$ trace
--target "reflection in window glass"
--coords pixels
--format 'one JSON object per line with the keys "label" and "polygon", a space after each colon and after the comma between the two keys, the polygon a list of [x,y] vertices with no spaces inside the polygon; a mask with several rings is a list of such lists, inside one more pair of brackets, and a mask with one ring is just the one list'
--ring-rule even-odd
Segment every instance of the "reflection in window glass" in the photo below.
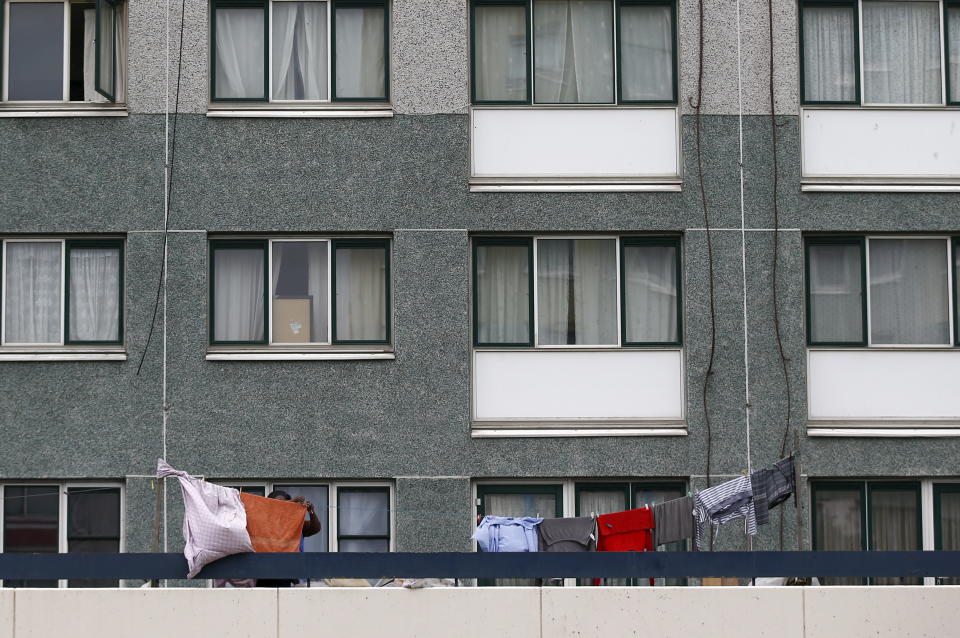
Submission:
{"label": "reflection in window glass", "polygon": [[[58,485],[24,486],[8,485],[3,488],[3,544],[2,551],[6,553],[57,553],[59,549],[59,513],[60,493]],[[28,581],[7,579],[3,581],[4,587],[58,587],[57,580],[34,580]]]}
{"label": "reflection in window glass", "polygon": [[479,5],[474,7],[474,49],[473,54],[475,95],[474,100],[482,102],[522,102],[527,100],[527,86],[526,11],[523,6],[499,6]]}
{"label": "reflection in window glass", "polygon": [[[118,553],[120,549],[120,488],[101,488],[77,487],[67,489],[67,552],[72,553]],[[116,580],[102,579],[69,580],[69,587],[117,587],[120,583]]]}
{"label": "reflection in window glass", "polygon": [[[939,490],[935,497],[938,499],[935,511],[940,515],[936,521],[938,545],[936,549],[946,551],[960,551],[960,492],[955,485],[946,486],[941,485],[934,488]],[[960,585],[960,577],[938,579],[940,584]]]}
{"label": "reflection in window glass", "polygon": [[848,245],[838,244],[814,244],[809,246],[808,255],[809,262],[810,328],[809,340],[814,343],[858,343],[863,341],[863,301],[861,247],[857,244]]}
{"label": "reflection in window glass", "polygon": [[13,101],[64,101],[64,2],[8,2],[9,11],[7,69],[7,99]]}
{"label": "reflection in window glass", "polygon": [[[863,505],[861,490],[852,486],[851,489],[814,490],[813,495],[816,525],[814,530],[815,550],[828,551],[859,551],[865,548],[862,531],[861,509]],[[820,581],[828,585],[854,585],[863,584],[863,578],[825,578]]]}
{"label": "reflection in window glass", "polygon": [[673,68],[674,64],[672,11],[670,6],[634,4],[622,4],[620,8],[620,49],[621,99],[625,101],[673,101]]}
{"label": "reflection in window glass", "polygon": [[[915,489],[890,487],[875,487],[870,490],[870,549],[877,551],[912,551],[922,549],[918,526],[919,516],[919,491]],[[884,585],[918,585],[923,582],[920,578],[879,577],[870,579],[873,584]]]}
{"label": "reflection in window glass", "polygon": [[387,99],[386,90],[386,56],[384,35],[386,15],[385,7],[358,7],[342,6],[335,9],[336,49],[336,67],[335,71],[336,95],[337,99]]}
{"label": "reflection in window glass", "polygon": [[342,552],[389,552],[390,522],[390,511],[389,492],[387,488],[338,488],[338,549]]}

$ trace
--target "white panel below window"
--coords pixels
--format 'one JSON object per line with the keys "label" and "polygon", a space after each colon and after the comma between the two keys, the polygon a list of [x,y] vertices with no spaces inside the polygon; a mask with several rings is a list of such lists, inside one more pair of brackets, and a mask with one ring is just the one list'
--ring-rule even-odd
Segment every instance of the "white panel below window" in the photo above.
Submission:
{"label": "white panel below window", "polygon": [[677,111],[676,107],[658,108],[473,108],[472,115],[471,177],[484,179],[495,178],[514,179],[531,178],[562,179],[574,182],[576,178],[652,181],[677,181],[679,177]]}
{"label": "white panel below window", "polygon": [[862,184],[866,190],[875,190],[879,184],[902,185],[925,185],[942,188],[946,185],[960,185],[960,110],[822,109],[803,109],[802,116],[803,177],[806,184],[819,185],[832,184],[850,189],[851,184]]}
{"label": "white panel below window", "polygon": [[525,422],[576,423],[588,422],[662,424],[677,427],[684,417],[683,360],[682,350],[621,350],[599,351],[544,350],[532,351],[475,351],[474,356],[474,420],[479,425],[483,422],[499,423],[516,421],[519,426]]}
{"label": "white panel below window", "polygon": [[956,427],[960,420],[960,395],[957,391],[957,381],[960,377],[960,350],[948,349],[924,350],[858,349],[854,350],[809,350],[808,355],[808,412],[811,426],[890,428],[908,426],[914,428]]}

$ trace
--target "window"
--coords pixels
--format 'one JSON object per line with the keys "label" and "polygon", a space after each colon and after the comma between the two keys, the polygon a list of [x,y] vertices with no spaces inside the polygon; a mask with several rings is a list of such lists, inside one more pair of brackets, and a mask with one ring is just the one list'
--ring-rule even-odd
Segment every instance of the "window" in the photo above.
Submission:
{"label": "window", "polygon": [[676,76],[676,8],[673,0],[475,0],[472,4],[472,94],[474,104],[580,104],[675,103],[677,99]]}
{"label": "window", "polygon": [[119,345],[123,341],[123,243],[121,239],[8,239],[3,241],[2,330],[2,346]]}
{"label": "window", "polygon": [[210,267],[211,345],[264,344],[297,347],[388,344],[390,340],[390,299],[389,240],[380,238],[326,239],[286,239],[211,240]]}
{"label": "window", "polygon": [[924,0],[802,0],[800,4],[802,101],[807,104],[939,105],[945,102],[952,104],[960,102],[958,78],[960,71],[957,34],[960,28],[960,4],[954,1]]}
{"label": "window", "polygon": [[42,0],[8,0],[4,5],[3,26],[3,100],[11,102],[67,102],[113,103],[123,101],[124,64],[126,44],[123,5],[117,0],[98,0],[94,2]]}
{"label": "window", "polygon": [[[920,482],[853,481],[812,483],[813,546],[815,550],[836,551],[857,551],[862,550],[895,551],[922,550]],[[916,578],[869,578],[867,583],[882,585],[898,584],[903,585],[920,584],[921,580]],[[863,585],[865,580],[857,578],[829,578],[820,580],[825,584],[838,585]]]}
{"label": "window", "polygon": [[808,237],[806,241],[807,315],[808,344],[812,346],[921,346],[952,345],[951,272],[950,239],[943,237]]}
{"label": "window", "polygon": [[[3,522],[2,551],[6,553],[117,553],[122,551],[121,487],[84,484],[40,484],[18,485],[8,484],[0,487],[2,498],[0,513]],[[5,580],[2,585],[9,587],[117,587],[119,581],[86,579],[65,581],[23,581]]]}
{"label": "window", "polygon": [[384,102],[389,100],[388,37],[388,14],[386,0],[212,0],[212,50],[211,96],[213,101],[308,102],[320,103],[334,101]]}
{"label": "window", "polygon": [[324,483],[318,484],[286,482],[274,483],[253,483],[231,484],[242,492],[264,496],[275,490],[283,490],[293,497],[302,496],[313,504],[321,523],[321,533],[303,539],[303,550],[310,552],[388,552],[393,550],[393,522],[390,486],[344,483]]}
{"label": "window", "polygon": [[503,237],[480,237],[474,242],[474,341],[476,346],[598,347],[673,345],[681,344],[679,238],[629,237],[566,238],[558,236],[539,238]]}
{"label": "window", "polygon": [[[943,483],[933,485],[934,505],[934,528],[935,548],[939,551],[955,551],[960,550],[960,483]],[[941,584],[960,585],[960,578],[951,577],[949,578],[939,578],[937,582]]]}
{"label": "window", "polygon": [[[618,512],[653,505],[686,496],[685,483],[679,482],[649,483],[627,482],[585,482],[575,484],[576,516],[592,516]],[[604,585],[623,585],[646,586],[650,581],[646,578],[632,578],[630,579],[603,579]],[[654,583],[659,586],[686,586],[687,578],[657,578]],[[687,551],[686,540],[664,545],[663,551]],[[590,585],[593,579],[581,579],[580,585]]]}

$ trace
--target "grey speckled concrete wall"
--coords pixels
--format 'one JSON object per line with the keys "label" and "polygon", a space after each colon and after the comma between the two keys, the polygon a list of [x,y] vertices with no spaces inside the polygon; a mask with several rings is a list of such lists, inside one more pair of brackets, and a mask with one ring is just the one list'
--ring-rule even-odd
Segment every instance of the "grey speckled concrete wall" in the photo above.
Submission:
{"label": "grey speckled concrete wall", "polygon": [[[398,0],[392,4],[391,84],[395,111],[402,114],[464,113],[469,105],[469,45],[468,0]],[[741,98],[744,114],[769,113],[768,18],[766,0],[704,0],[704,95],[702,114],[740,114]],[[180,3],[170,0],[129,3],[128,102],[133,113],[161,113],[176,102],[181,18]],[[209,9],[206,0],[186,0],[179,110],[185,113],[205,113],[209,94]],[[773,0],[775,39],[775,67],[774,80],[778,113],[798,114],[798,70],[796,0]],[[679,0],[680,103],[683,113],[692,113],[688,101],[696,92],[699,43],[699,5],[697,0]]]}
{"label": "grey speckled concrete wall", "polygon": [[[709,440],[712,475],[738,475],[751,462],[757,466],[778,457],[786,425],[786,401],[771,313],[772,211],[769,116],[745,117],[743,215],[747,230],[742,234],[737,117],[704,116],[705,187],[711,212],[717,335],[716,361],[707,396],[711,420],[709,436],[700,399],[709,345],[707,239],[700,210],[689,117],[683,131],[686,182],[682,193],[468,193],[467,116],[450,115],[357,121],[215,120],[188,114],[180,119],[171,228],[169,243],[168,374],[169,420],[166,436],[169,461],[199,474],[237,477],[372,478],[396,480],[397,500],[407,510],[470,511],[467,478],[692,477],[695,485],[705,473]],[[469,420],[470,330],[470,232],[501,231],[659,231],[684,233],[684,293],[689,435],[684,437],[544,439],[471,439]],[[0,175],[0,233],[127,232],[127,362],[0,363],[1,429],[0,479],[111,478],[149,474],[162,450],[160,341],[154,340],[140,376],[134,373],[146,341],[162,247],[162,115],[137,115],[117,120],[7,120],[0,123],[0,141],[9,159]],[[206,362],[207,232],[379,231],[393,233],[396,361]],[[801,433],[805,472],[811,476],[949,476],[960,449],[960,439],[807,439],[803,434],[805,402],[801,231],[958,231],[960,201],[952,194],[836,194],[799,192],[798,118],[787,115],[779,119],[781,244],[780,282],[782,335],[791,382],[792,428]],[[141,478],[128,481],[128,547],[147,547],[152,497]],[[457,549],[465,542],[459,527],[425,538],[423,520],[401,522],[397,531],[400,549]],[[751,425],[746,427],[742,264],[745,238]],[[180,532],[174,507],[167,532],[174,548]]]}

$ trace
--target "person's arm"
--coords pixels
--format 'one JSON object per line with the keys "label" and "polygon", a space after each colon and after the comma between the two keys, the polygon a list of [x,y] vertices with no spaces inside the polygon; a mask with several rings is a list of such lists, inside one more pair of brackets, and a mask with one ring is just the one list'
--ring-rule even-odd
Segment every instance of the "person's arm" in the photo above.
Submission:
{"label": "person's arm", "polygon": [[309,520],[305,521],[303,526],[302,533],[304,537],[313,536],[321,531],[321,522],[311,502],[307,502],[304,504],[308,507]]}

